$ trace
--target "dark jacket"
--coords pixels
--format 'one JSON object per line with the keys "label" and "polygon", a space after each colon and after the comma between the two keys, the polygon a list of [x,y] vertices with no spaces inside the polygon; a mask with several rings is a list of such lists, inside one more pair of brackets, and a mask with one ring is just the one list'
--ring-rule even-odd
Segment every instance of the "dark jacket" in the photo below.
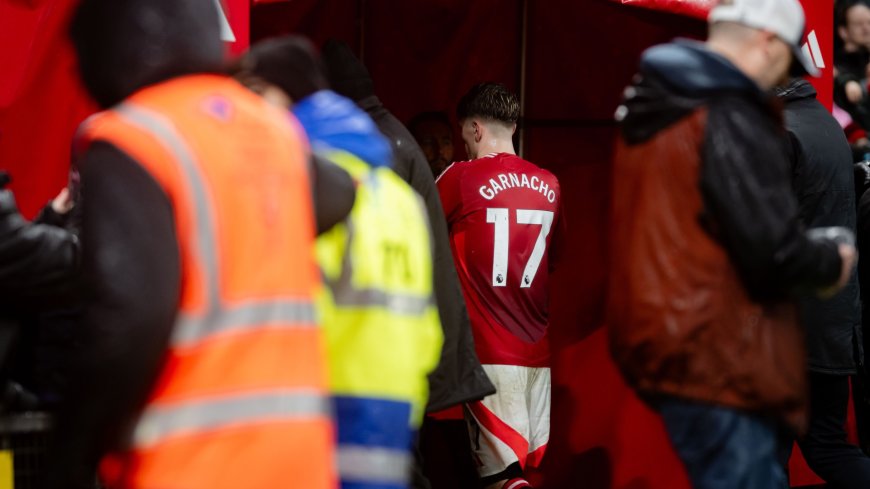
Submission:
{"label": "dark jacket", "polygon": [[865,93],[865,99],[857,104],[851,103],[846,96],[845,88],[847,83],[853,81],[863,85],[867,79],[866,70],[870,60],[870,52],[862,48],[857,51],[849,52],[842,50],[835,55],[835,66],[838,72],[834,80],[834,100],[837,105],[846,110],[857,124],[866,130],[870,127],[870,100],[868,100],[866,87],[862,86]]}
{"label": "dark jacket", "polygon": [[32,301],[39,300],[68,285],[77,272],[79,260],[79,241],[76,235],[58,226],[27,221],[19,212],[13,194],[7,190],[0,190],[0,302],[9,305],[21,305],[21,301]]}
{"label": "dark jacket", "polygon": [[14,400],[3,395],[2,388],[8,379],[20,384],[28,391],[36,391],[43,397],[57,392],[58,383],[54,381],[64,372],[61,366],[68,355],[70,344],[66,341],[74,327],[76,295],[75,288],[80,259],[80,246],[77,234],[64,228],[66,218],[54,212],[49,204],[32,223],[21,217],[11,191],[1,190],[0,195],[0,398],[0,409],[34,408],[17,396]]}
{"label": "dark jacket", "polygon": [[[776,93],[785,103],[785,122],[789,137],[789,159],[792,167],[793,187],[799,203],[799,215],[806,228],[838,226],[856,231],[856,212],[854,180],[851,149],[838,123],[816,99],[816,90],[804,79],[797,79]],[[807,331],[808,364],[811,371],[822,373],[843,375],[856,373],[856,362],[862,360],[860,292],[856,273],[845,288],[833,298],[823,301],[810,296],[801,300],[801,319]]]}
{"label": "dark jacket", "polygon": [[333,89],[357,102],[372,118],[393,147],[395,172],[422,196],[426,204],[432,226],[435,245],[435,289],[439,313],[444,333],[444,343],[439,367],[430,375],[430,395],[427,412],[437,411],[465,402],[480,399],[495,392],[494,387],[482,369],[475,350],[469,319],[451,254],[445,217],[433,175],[424,155],[413,137],[399,120],[388,111],[374,94],[373,85],[367,70],[345,46],[329,42],[323,49],[323,57]]}
{"label": "dark jacket", "polygon": [[[870,191],[870,166],[865,161],[854,164],[855,192],[857,200],[857,243],[859,254],[858,268],[859,283],[865,285],[861,288],[862,308],[862,334],[870,325],[870,276],[870,261],[866,257],[870,256]],[[866,353],[868,338],[864,337],[864,350]],[[866,360],[863,364],[867,375]]]}
{"label": "dark jacket", "polygon": [[618,115],[622,117],[622,130],[614,162],[610,279],[608,318],[613,356],[628,382],[645,395],[669,395],[780,417],[800,431],[806,424],[806,373],[803,332],[797,323],[795,306],[788,299],[791,292],[832,285],[839,277],[841,262],[834,242],[808,240],[798,219],[798,205],[792,191],[780,113],[774,101],[730,62],[698,43],[683,41],[651,48],[643,55],[639,75]]}

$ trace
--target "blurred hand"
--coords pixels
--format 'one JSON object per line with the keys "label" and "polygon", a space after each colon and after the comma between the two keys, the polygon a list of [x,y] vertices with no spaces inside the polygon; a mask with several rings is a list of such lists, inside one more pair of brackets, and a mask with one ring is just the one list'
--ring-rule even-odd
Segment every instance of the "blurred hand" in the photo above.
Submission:
{"label": "blurred hand", "polygon": [[839,244],[838,249],[842,263],[840,276],[836,284],[818,291],[818,296],[823,299],[830,298],[840,291],[848,282],[853,272],[857,259],[857,252],[854,246],[846,244]]}
{"label": "blurred hand", "polygon": [[51,204],[52,208],[57,214],[64,215],[68,213],[74,206],[74,202],[68,188],[64,187],[60,192],[54,199]]}
{"label": "blurred hand", "polygon": [[860,102],[864,97],[863,91],[860,84],[856,81],[851,81],[846,83],[845,88],[845,93],[847,98],[851,103],[856,104]]}

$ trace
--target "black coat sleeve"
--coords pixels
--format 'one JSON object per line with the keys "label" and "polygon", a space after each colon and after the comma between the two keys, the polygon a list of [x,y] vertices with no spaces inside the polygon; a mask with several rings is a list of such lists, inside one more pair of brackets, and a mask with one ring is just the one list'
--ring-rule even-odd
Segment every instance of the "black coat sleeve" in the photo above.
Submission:
{"label": "black coat sleeve", "polygon": [[839,277],[842,262],[834,242],[813,242],[807,238],[799,220],[797,202],[791,187],[790,167],[783,146],[784,135],[777,131],[761,108],[751,102],[733,97],[711,102],[701,168],[700,184],[706,211],[704,221],[713,234],[723,243],[751,295],[757,300],[781,297],[789,292],[813,290],[834,284]]}
{"label": "black coat sleeve", "polygon": [[43,296],[60,287],[64,287],[73,280],[78,270],[80,248],[79,239],[75,234],[56,226],[28,222],[19,212],[13,194],[7,190],[1,190],[0,195],[0,297],[5,301],[25,300]]}
{"label": "black coat sleeve", "polygon": [[312,156],[311,174],[312,184],[312,197],[314,201],[314,208],[317,231],[317,235],[324,233],[338,223],[344,220],[352,209],[355,199],[355,183],[348,173],[336,165],[318,156]]}
{"label": "black coat sleeve", "polygon": [[92,486],[94,466],[101,455],[119,443],[131,421],[146,399],[159,371],[174,323],[180,292],[180,261],[172,209],[167,197],[154,179],[130,157],[107,143],[97,143],[83,156],[82,169],[83,227],[83,271],[88,289],[85,316],[81,329],[81,346],[70,375],[70,390],[58,414],[57,435],[45,473],[48,477],[46,487],[61,489]]}
{"label": "black coat sleeve", "polygon": [[426,412],[435,412],[457,404],[480,399],[495,392],[495,388],[483,370],[476,355],[470,322],[451,251],[446,219],[432,172],[422,150],[396,119],[393,130],[389,131],[395,152],[395,172],[420,195],[425,203],[431,225],[435,253],[433,266],[436,301],[444,334],[444,342],[439,366],[430,375],[430,395]]}
{"label": "black coat sleeve", "polygon": [[870,191],[865,190],[861,195],[858,201],[857,208],[857,228],[858,240],[861,245],[861,253],[866,256],[870,256]]}

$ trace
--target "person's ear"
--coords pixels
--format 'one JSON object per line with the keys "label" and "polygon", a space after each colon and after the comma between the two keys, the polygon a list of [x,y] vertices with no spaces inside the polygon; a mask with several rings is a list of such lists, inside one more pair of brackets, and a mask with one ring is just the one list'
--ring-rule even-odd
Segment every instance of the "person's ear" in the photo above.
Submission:
{"label": "person's ear", "polygon": [[511,129],[511,133],[512,137],[516,132],[517,128],[517,123],[513,123]]}
{"label": "person's ear", "polygon": [[472,124],[474,132],[474,138],[475,142],[479,143],[482,139],[483,133],[483,128],[481,124],[477,121],[476,120],[472,122]]}

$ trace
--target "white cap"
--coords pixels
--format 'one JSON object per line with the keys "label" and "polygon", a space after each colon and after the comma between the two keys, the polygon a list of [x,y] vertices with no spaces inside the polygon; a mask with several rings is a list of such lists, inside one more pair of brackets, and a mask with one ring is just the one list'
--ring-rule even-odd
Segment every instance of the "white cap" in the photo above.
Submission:
{"label": "white cap", "polygon": [[770,32],[776,35],[790,46],[795,58],[806,73],[816,77],[820,74],[813,61],[809,59],[801,49],[801,42],[804,36],[805,24],[805,15],[799,0],[720,0],[717,6],[711,10],[708,16],[708,22],[712,24],[718,22],[733,22],[753,28]]}

